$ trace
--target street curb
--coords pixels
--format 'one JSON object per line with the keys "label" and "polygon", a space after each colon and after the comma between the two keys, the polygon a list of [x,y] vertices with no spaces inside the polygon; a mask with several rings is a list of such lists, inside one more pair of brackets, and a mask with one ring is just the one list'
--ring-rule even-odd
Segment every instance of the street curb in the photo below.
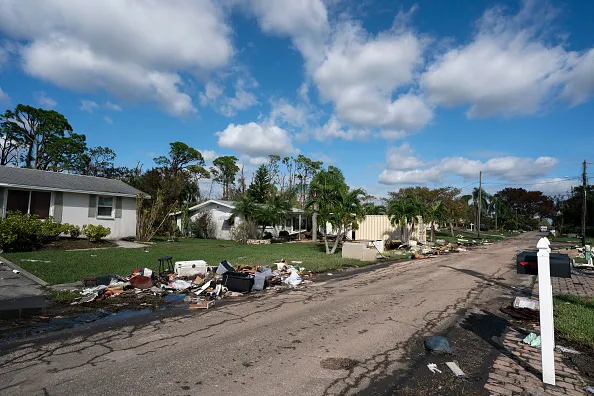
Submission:
{"label": "street curb", "polygon": [[49,284],[36,276],[23,269],[17,265],[8,260],[3,257],[0,256],[0,262],[1,262],[5,264],[12,269],[19,271],[21,274],[33,281],[42,286],[46,286]]}

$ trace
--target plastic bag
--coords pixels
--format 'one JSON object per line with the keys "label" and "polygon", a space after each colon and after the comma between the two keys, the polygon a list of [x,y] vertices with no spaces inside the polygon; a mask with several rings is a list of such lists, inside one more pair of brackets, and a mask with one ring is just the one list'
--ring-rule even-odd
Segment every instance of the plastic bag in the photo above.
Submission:
{"label": "plastic bag", "polygon": [[286,278],[284,282],[292,286],[297,286],[301,284],[302,283],[302,279],[301,277],[296,270],[292,270],[290,276],[287,278]]}
{"label": "plastic bag", "polygon": [[426,349],[434,353],[439,354],[449,354],[453,352],[448,340],[442,336],[429,336],[425,338],[424,345]]}

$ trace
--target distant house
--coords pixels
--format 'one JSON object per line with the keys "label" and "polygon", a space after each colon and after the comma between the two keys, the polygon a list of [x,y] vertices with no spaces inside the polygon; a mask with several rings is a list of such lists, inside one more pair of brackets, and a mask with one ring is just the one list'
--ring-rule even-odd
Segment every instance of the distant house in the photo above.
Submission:
{"label": "distant house", "polygon": [[[231,240],[231,233],[232,226],[230,220],[231,213],[235,208],[235,202],[222,200],[209,200],[189,208],[190,216],[191,221],[195,220],[198,215],[202,213],[210,213],[216,233],[215,239]],[[285,230],[291,234],[300,231],[306,231],[308,224],[308,220],[303,209],[293,208],[292,212],[283,225],[278,226],[274,228],[270,226],[266,227],[265,231],[270,232],[276,237],[280,231]],[[181,228],[181,220],[182,216],[181,212],[176,212],[171,215],[175,216],[178,227]],[[234,220],[234,226],[243,220],[240,218]]]}
{"label": "distant house", "polygon": [[0,216],[4,217],[8,211],[16,211],[26,214],[35,214],[44,219],[52,216],[58,221],[80,226],[85,224],[102,225],[110,228],[109,240],[136,235],[136,196],[140,191],[119,180],[46,171],[31,169],[0,166]]}

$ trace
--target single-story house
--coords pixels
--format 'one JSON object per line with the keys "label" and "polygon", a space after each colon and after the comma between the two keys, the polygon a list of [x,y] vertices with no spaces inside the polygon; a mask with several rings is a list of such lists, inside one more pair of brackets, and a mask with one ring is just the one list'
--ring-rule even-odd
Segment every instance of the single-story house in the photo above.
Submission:
{"label": "single-story house", "polygon": [[[219,200],[212,199],[193,206],[189,208],[190,216],[190,221],[194,221],[201,213],[210,213],[213,224],[216,234],[215,239],[231,240],[231,231],[233,227],[241,222],[242,218],[236,218],[232,226],[230,220],[232,211],[235,209],[235,202],[231,201]],[[284,225],[273,227],[269,226],[264,230],[273,234],[271,235],[278,236],[279,232],[284,230],[290,233],[306,231],[308,224],[308,219],[303,209],[293,208],[291,214],[286,220]],[[176,212],[171,215],[175,216],[177,225],[181,229],[182,212]]]}
{"label": "single-story house", "polygon": [[116,239],[136,235],[136,196],[140,191],[119,180],[23,168],[0,166],[0,216],[4,217],[8,211],[18,211],[25,214],[35,214],[44,220],[50,216],[59,222],[82,226],[86,224],[101,225],[111,228],[111,232],[107,238]]}

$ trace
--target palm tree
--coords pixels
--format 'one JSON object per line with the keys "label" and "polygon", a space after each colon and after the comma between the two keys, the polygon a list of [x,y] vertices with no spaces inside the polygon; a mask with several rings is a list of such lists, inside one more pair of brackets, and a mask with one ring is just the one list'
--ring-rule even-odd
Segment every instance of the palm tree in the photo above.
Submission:
{"label": "palm tree", "polygon": [[246,221],[255,221],[257,216],[258,206],[253,199],[246,195],[239,201],[235,203],[235,207],[231,213],[230,222],[234,221],[236,217],[239,217]]}
{"label": "palm tree", "polygon": [[[331,191],[336,191],[341,186],[345,185],[343,173],[337,168],[330,165],[327,170],[323,170],[317,173],[311,181],[309,185],[309,199],[305,206],[312,213],[312,241],[317,243],[317,235],[318,227],[319,217],[319,215],[324,212],[318,207],[321,202],[330,199]],[[321,222],[325,224],[325,220]]]}
{"label": "palm tree", "polygon": [[[472,199],[472,205],[474,212],[474,222],[476,226],[480,228],[478,221],[479,205],[481,215],[487,212],[489,205],[489,200],[491,197],[491,195],[487,193],[481,188],[474,188],[472,194],[462,196],[462,198],[466,200],[469,206]],[[480,194],[480,203],[478,203]]]}
{"label": "palm tree", "polygon": [[333,227],[337,230],[337,237],[329,254],[335,254],[339,242],[348,228],[356,228],[358,223],[365,215],[361,197],[365,195],[365,191],[359,188],[351,190],[346,185],[339,188],[336,199],[332,201],[331,212],[329,213],[328,220]]}
{"label": "palm tree", "polygon": [[435,222],[440,223],[447,219],[447,214],[446,207],[441,201],[426,209],[427,218],[431,223],[431,242],[434,242],[435,232]]}
{"label": "palm tree", "polygon": [[262,237],[264,234],[266,226],[271,225],[273,228],[285,222],[291,212],[292,207],[290,195],[278,193],[270,196],[265,204],[259,206],[256,215],[258,221],[262,227]]}
{"label": "palm tree", "polygon": [[[411,233],[414,229],[414,225],[418,220],[418,216],[423,216],[425,213],[425,209],[418,199],[412,197],[408,198],[390,201],[387,213],[393,226],[400,225],[401,229],[400,235],[403,240],[406,226],[410,223],[412,224]],[[410,238],[408,236],[406,241],[402,240],[403,244],[408,244]]]}
{"label": "palm tree", "polygon": [[507,201],[503,199],[500,195],[496,194],[490,199],[490,212],[493,213],[495,222],[495,229],[498,230],[498,220],[505,216],[509,213],[509,207]]}

